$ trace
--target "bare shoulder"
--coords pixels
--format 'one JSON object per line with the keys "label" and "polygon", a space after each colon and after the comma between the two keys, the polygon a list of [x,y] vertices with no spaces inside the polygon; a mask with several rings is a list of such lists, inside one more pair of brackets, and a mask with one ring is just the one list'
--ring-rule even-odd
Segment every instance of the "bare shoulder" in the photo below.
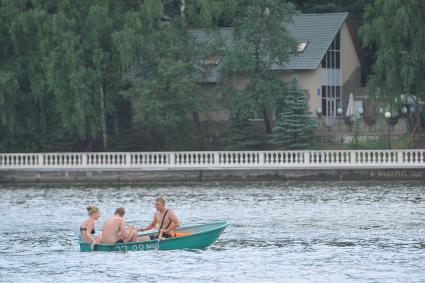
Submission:
{"label": "bare shoulder", "polygon": [[155,213],[154,211],[153,220],[154,221],[158,222],[158,220],[160,216],[159,217],[159,212],[156,211]]}
{"label": "bare shoulder", "polygon": [[83,228],[86,226],[88,219],[85,219],[82,223],[81,221],[80,227],[84,227]]}
{"label": "bare shoulder", "polygon": [[177,217],[177,216],[174,210],[170,209],[169,210],[169,214],[175,217]]}
{"label": "bare shoulder", "polygon": [[107,221],[113,224],[113,225],[120,224],[122,220],[122,218],[114,216],[110,218],[105,221],[105,222]]}
{"label": "bare shoulder", "polygon": [[88,218],[85,222],[85,224],[84,222],[85,226],[93,225],[94,224],[94,220],[92,218]]}

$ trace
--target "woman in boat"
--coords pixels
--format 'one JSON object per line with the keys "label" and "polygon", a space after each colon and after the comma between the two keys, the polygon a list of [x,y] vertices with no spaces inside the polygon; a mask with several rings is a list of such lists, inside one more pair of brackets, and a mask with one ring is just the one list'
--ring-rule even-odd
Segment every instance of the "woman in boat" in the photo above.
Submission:
{"label": "woman in boat", "polygon": [[96,243],[101,242],[102,235],[101,233],[95,236],[95,232],[94,223],[98,220],[100,216],[100,211],[99,209],[96,205],[92,204],[86,207],[86,208],[88,212],[88,218],[80,224],[80,241],[87,242],[91,242],[93,248]]}

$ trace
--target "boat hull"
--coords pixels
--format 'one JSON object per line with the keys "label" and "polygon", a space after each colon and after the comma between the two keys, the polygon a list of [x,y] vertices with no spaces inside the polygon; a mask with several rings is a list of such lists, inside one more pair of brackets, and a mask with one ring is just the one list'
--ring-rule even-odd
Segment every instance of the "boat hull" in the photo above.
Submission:
{"label": "boat hull", "polygon": [[[94,251],[131,251],[154,250],[163,250],[186,249],[203,249],[211,245],[217,240],[228,224],[227,222],[214,222],[216,223],[203,224],[191,226],[183,227],[177,230],[177,232],[182,231],[192,233],[184,236],[170,238],[166,238],[160,241],[154,240],[139,242],[134,242],[114,244],[99,244],[95,245]],[[80,251],[83,252],[93,251],[91,248],[91,243],[80,242]],[[155,233],[151,233],[140,235],[140,236],[153,234]]]}

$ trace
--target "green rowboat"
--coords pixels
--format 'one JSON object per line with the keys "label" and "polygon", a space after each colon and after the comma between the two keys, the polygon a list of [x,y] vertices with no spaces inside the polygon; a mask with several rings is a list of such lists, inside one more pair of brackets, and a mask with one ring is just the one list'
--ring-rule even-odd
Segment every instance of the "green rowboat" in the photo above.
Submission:
{"label": "green rowboat", "polygon": [[[171,238],[165,238],[161,241],[155,240],[114,244],[98,244],[94,246],[94,251],[125,251],[158,250],[189,249],[203,249],[211,245],[217,240],[228,224],[227,222],[213,222],[215,223],[201,224],[179,228],[176,232],[179,236]],[[91,243],[84,242],[80,242],[80,252],[86,252],[93,251],[91,247]],[[157,232],[150,233],[145,233],[137,236],[152,235],[158,234]]]}

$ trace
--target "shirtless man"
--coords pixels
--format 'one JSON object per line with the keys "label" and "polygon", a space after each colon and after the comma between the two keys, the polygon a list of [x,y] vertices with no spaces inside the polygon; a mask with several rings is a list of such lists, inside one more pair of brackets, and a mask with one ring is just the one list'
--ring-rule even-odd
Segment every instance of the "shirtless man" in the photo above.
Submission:
{"label": "shirtless man", "polygon": [[160,225],[159,230],[159,235],[150,236],[150,239],[158,239],[174,237],[175,235],[175,230],[180,227],[180,222],[174,211],[166,207],[166,199],[162,196],[158,196],[155,201],[155,205],[156,211],[154,215],[151,223],[145,227],[139,229],[136,231],[144,231],[149,230],[155,228],[157,224]]}
{"label": "shirtless man", "polygon": [[137,229],[133,225],[129,225],[128,229],[126,229],[124,217],[125,213],[125,209],[121,207],[116,209],[114,216],[107,219],[104,223],[103,228],[102,239],[102,243],[107,244],[111,244],[133,242],[137,242],[146,240],[150,240],[148,236],[142,237],[136,237]]}

